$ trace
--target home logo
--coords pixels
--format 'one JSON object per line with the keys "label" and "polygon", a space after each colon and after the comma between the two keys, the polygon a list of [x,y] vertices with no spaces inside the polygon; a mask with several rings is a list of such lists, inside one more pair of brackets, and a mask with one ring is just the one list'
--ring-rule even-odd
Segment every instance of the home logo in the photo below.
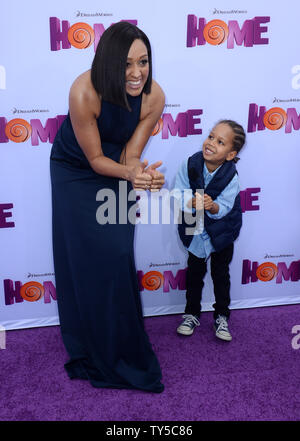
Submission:
{"label": "home logo", "polygon": [[278,130],[285,127],[285,133],[292,133],[292,127],[295,131],[300,129],[300,115],[298,115],[296,108],[289,108],[285,110],[280,107],[273,107],[268,110],[263,106],[258,107],[257,103],[252,103],[249,105],[248,122],[248,127],[247,131],[251,133],[257,130],[265,130],[266,127],[270,130]]}
{"label": "home logo", "polygon": [[[85,49],[89,47],[94,43],[94,50],[95,52],[100,39],[105,30],[104,24],[100,23],[94,24],[93,27],[84,22],[79,22],[72,25],[66,20],[62,20],[62,23],[57,17],[50,17],[49,21],[50,23],[50,47],[51,51],[57,51],[63,49],[70,49],[72,45],[75,49]],[[137,25],[137,20],[119,20],[124,21]]]}
{"label": "home logo", "polygon": [[264,38],[260,35],[268,31],[267,26],[262,26],[262,24],[270,22],[270,17],[266,16],[256,17],[252,19],[245,20],[240,28],[239,24],[237,20],[229,20],[227,25],[225,21],[217,19],[206,22],[206,18],[199,17],[197,26],[197,17],[192,14],[187,16],[187,38],[186,47],[193,47],[207,44],[208,43],[211,45],[219,45],[223,43],[227,40],[227,48],[230,49],[234,48],[234,44],[241,46],[243,43],[245,47],[251,47],[254,45],[266,45],[270,42],[268,38]]}
{"label": "home logo", "polygon": [[57,301],[56,293],[56,289],[51,281],[45,281],[41,283],[35,281],[31,281],[24,284],[18,281],[14,282],[9,279],[4,279],[4,287],[5,305],[10,305],[23,302],[25,300],[29,302],[34,302],[43,299],[45,303],[51,303],[51,299]]}
{"label": "home logo", "polygon": [[152,136],[155,136],[162,132],[162,139],[169,139],[169,134],[172,136],[186,137],[191,135],[195,135],[202,134],[202,129],[194,127],[201,122],[201,118],[196,117],[203,114],[203,109],[190,109],[185,112],[181,112],[177,114],[174,121],[172,113],[163,113],[153,130]]}
{"label": "home logo", "polygon": [[162,289],[164,293],[170,291],[170,287],[173,290],[186,290],[186,269],[181,269],[177,271],[175,277],[172,271],[168,270],[162,273],[158,271],[150,271],[144,274],[144,271],[137,271],[140,292],[145,289],[149,291],[154,291]]}
{"label": "home logo", "polygon": [[0,143],[5,143],[12,141],[16,143],[20,143],[28,141],[31,137],[31,145],[35,146],[39,145],[39,141],[53,143],[55,137],[58,129],[66,117],[68,115],[57,115],[56,117],[47,119],[44,127],[40,119],[31,119],[30,123],[24,119],[20,118],[15,118],[7,122],[6,117],[0,117]]}
{"label": "home logo", "polygon": [[248,259],[244,259],[242,267],[242,284],[254,283],[259,281],[266,282],[275,281],[276,284],[281,284],[283,280],[288,281],[297,282],[300,278],[300,260],[294,261],[289,264],[289,266],[284,262],[280,262],[276,264],[270,261],[264,262],[260,264],[256,261],[252,262]]}

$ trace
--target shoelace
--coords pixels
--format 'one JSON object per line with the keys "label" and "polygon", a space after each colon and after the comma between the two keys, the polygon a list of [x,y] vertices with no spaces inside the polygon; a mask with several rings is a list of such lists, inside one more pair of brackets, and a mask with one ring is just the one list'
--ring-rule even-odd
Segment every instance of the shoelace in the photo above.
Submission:
{"label": "shoelace", "polygon": [[200,326],[200,322],[199,321],[195,316],[191,315],[183,315],[182,317],[185,319],[183,324],[188,326],[192,324],[193,322],[196,326]]}
{"label": "shoelace", "polygon": [[223,330],[228,332],[228,324],[226,318],[222,316],[221,316],[216,319],[216,323],[218,324],[218,331]]}

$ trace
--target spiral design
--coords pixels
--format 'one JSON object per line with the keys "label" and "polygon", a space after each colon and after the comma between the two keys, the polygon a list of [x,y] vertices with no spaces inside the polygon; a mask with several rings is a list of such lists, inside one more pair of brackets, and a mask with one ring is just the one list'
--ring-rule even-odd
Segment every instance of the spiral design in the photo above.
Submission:
{"label": "spiral design", "polygon": [[19,143],[20,142],[24,142],[28,140],[31,135],[31,130],[32,132],[31,126],[26,120],[17,118],[13,119],[8,122],[5,128],[5,133],[6,137],[12,141]]}
{"label": "spiral design", "polygon": [[258,279],[264,282],[266,282],[272,280],[277,275],[278,271],[277,267],[274,263],[270,262],[266,262],[260,265],[259,265],[256,271],[256,275]]}
{"label": "spiral design", "polygon": [[33,281],[31,282],[25,283],[20,289],[20,295],[26,300],[31,302],[39,300],[43,297],[44,293],[44,287],[40,283]]}
{"label": "spiral design", "polygon": [[163,283],[163,276],[160,272],[156,271],[150,271],[143,276],[142,280],[142,284],[145,289],[150,290],[156,290],[160,288]]}
{"label": "spiral design", "polygon": [[204,28],[203,33],[205,39],[209,44],[214,45],[219,45],[221,44],[227,39],[228,35],[228,27],[226,23],[224,21],[220,20],[212,20],[206,24]]}
{"label": "spiral design", "polygon": [[87,23],[81,22],[77,23],[76,23],[69,28],[68,33],[68,39],[71,44],[75,47],[79,49],[83,49],[87,48],[93,43],[95,38],[94,31],[91,26],[90,27]]}
{"label": "spiral design", "polygon": [[163,127],[163,120],[161,117],[156,124],[152,132],[152,136],[156,136],[159,132],[160,133]]}
{"label": "spiral design", "polygon": [[284,126],[286,123],[287,119],[287,115],[285,111],[281,108],[279,107],[275,107],[270,109],[265,113],[264,118],[264,123],[265,127],[271,130],[277,130]]}

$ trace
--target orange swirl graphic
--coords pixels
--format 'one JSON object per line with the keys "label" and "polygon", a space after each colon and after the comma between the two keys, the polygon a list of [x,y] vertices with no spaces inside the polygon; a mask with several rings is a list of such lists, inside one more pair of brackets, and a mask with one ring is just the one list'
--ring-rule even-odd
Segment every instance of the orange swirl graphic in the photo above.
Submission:
{"label": "orange swirl graphic", "polygon": [[156,290],[160,288],[163,283],[163,276],[160,272],[156,271],[150,271],[144,275],[141,282],[144,288],[148,290]]}
{"label": "orange swirl graphic", "polygon": [[94,41],[95,36],[92,27],[85,23],[81,22],[77,23],[76,23],[69,28],[68,33],[68,39],[71,44],[75,47],[79,49],[84,49],[90,46]]}
{"label": "orange swirl graphic", "polygon": [[5,128],[5,133],[6,137],[13,141],[18,143],[27,141],[28,139],[31,135],[31,126],[26,120],[17,118],[13,119],[8,122]]}
{"label": "orange swirl graphic", "polygon": [[205,39],[209,44],[214,45],[218,45],[222,43],[227,39],[228,35],[228,27],[226,23],[224,21],[220,20],[212,20],[206,24],[204,28],[203,33]]}
{"label": "orange swirl graphic", "polygon": [[258,278],[260,280],[264,282],[270,281],[271,280],[277,275],[278,271],[277,267],[274,263],[270,262],[266,262],[260,265],[259,265],[256,271],[256,275]]}
{"label": "orange swirl graphic", "polygon": [[31,282],[25,283],[20,289],[20,295],[26,300],[31,302],[36,301],[42,298],[44,294],[44,287],[40,283],[33,281]]}
{"label": "orange swirl graphic", "polygon": [[287,115],[285,111],[281,108],[279,107],[275,107],[270,109],[265,113],[264,118],[265,119],[263,119],[265,127],[266,127],[271,130],[277,130],[279,129],[286,124],[287,119]]}
{"label": "orange swirl graphic", "polygon": [[154,136],[155,136],[159,133],[160,133],[163,127],[163,120],[161,117],[156,124],[153,130],[151,135]]}

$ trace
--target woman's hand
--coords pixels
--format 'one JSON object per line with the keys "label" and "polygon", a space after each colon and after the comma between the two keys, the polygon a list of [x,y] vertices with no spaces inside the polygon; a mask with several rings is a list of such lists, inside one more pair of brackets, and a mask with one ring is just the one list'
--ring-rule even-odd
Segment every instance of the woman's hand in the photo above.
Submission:
{"label": "woman's hand", "polygon": [[162,161],[157,161],[156,163],[152,164],[148,167],[145,169],[145,173],[147,173],[152,177],[151,188],[150,186],[150,191],[159,191],[164,184],[165,182],[164,176],[160,171],[156,170],[156,169],[162,165]]}
{"label": "woman's hand", "polygon": [[145,190],[150,189],[152,181],[152,176],[148,173],[145,172],[145,170],[148,165],[148,161],[144,159],[144,161],[134,165],[129,165],[129,179],[131,182],[133,186],[134,190]]}

